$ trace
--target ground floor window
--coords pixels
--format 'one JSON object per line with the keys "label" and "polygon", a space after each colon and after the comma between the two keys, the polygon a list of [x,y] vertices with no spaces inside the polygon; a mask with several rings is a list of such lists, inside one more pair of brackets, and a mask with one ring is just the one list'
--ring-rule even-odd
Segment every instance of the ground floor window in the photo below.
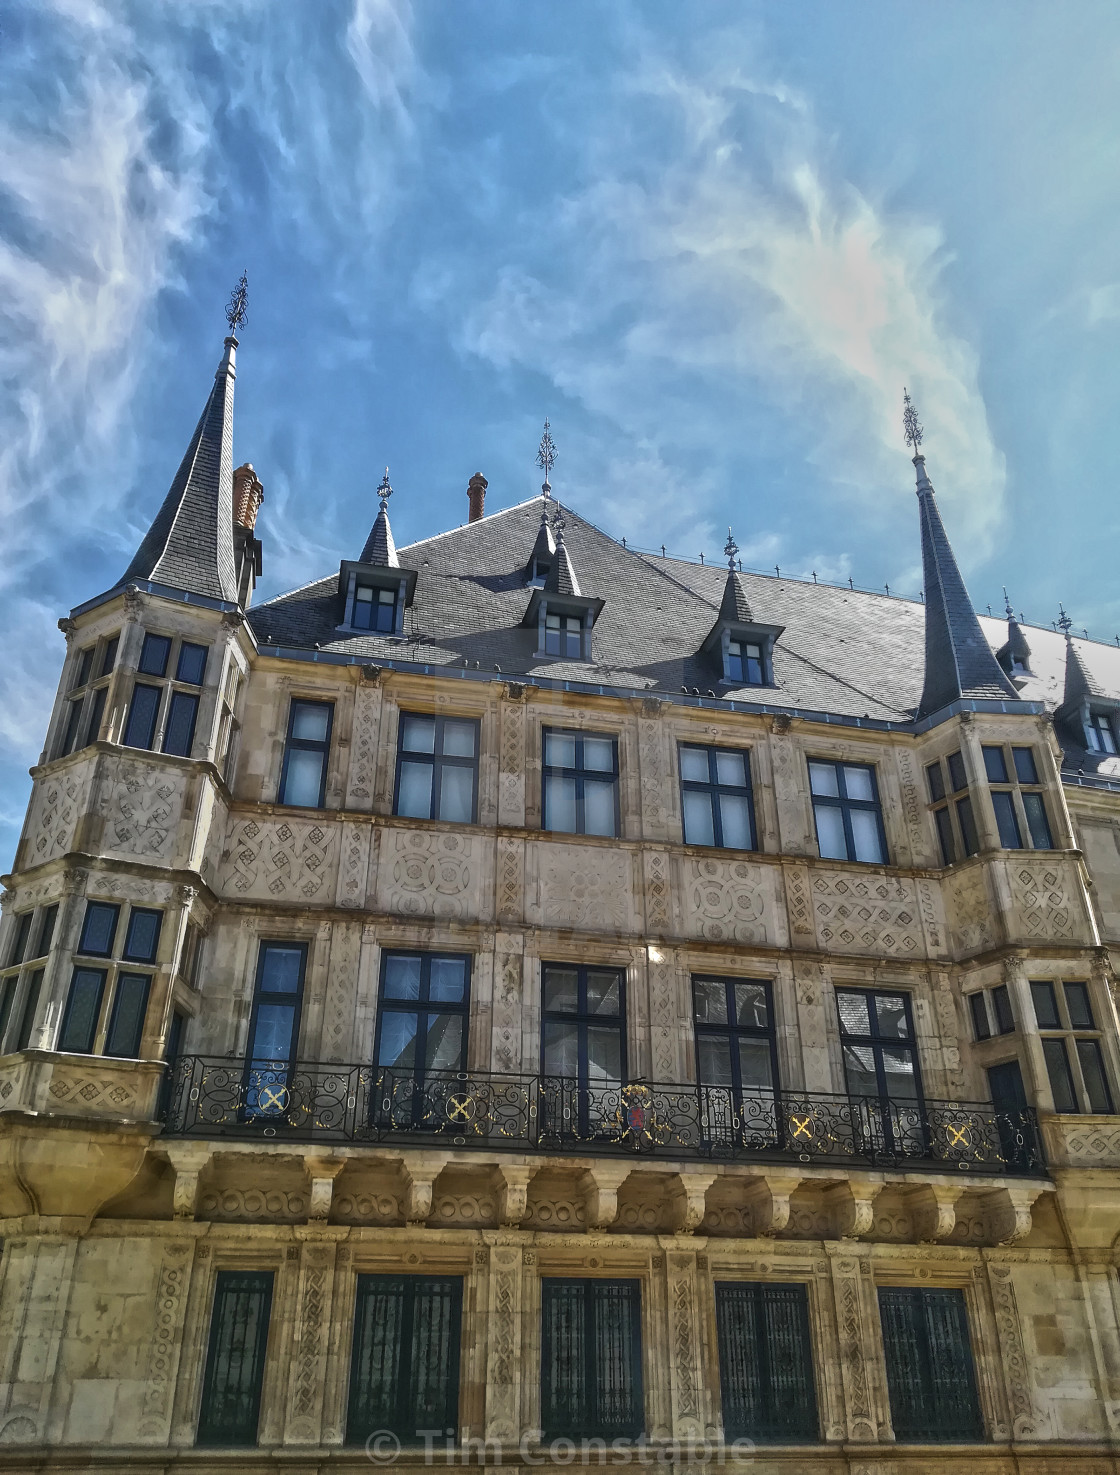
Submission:
{"label": "ground floor window", "polygon": [[892,1420],[896,1438],[900,1443],[967,1442],[981,1440],[983,1431],[963,1290],[882,1287],[878,1291]]}
{"label": "ground floor window", "polygon": [[807,1293],[804,1285],[749,1282],[716,1282],[715,1291],[721,1394],[725,1440],[748,1438],[761,1442],[812,1442],[819,1437]]}
{"label": "ground floor window", "polygon": [[547,1278],[542,1281],[542,1387],[541,1420],[544,1439],[567,1437],[637,1437],[644,1425],[641,1361],[640,1288],[639,1280],[575,1279]]}
{"label": "ground floor window", "polygon": [[457,1430],[462,1282],[460,1278],[416,1275],[361,1274],[358,1280],[346,1442],[359,1446],[378,1430],[390,1433],[406,1444],[423,1442],[424,1435]]}
{"label": "ground floor window", "polygon": [[256,1445],[273,1282],[273,1272],[253,1273],[221,1271],[217,1274],[197,1439],[200,1445]]}

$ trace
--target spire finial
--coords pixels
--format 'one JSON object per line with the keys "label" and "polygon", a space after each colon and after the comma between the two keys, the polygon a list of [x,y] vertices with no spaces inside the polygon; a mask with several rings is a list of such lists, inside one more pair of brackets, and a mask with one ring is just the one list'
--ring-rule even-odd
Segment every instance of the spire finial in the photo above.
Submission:
{"label": "spire finial", "polygon": [[377,493],[380,500],[380,507],[382,511],[386,511],[388,499],[394,492],[389,480],[389,469],[386,465],[382,480],[377,489]]}
{"label": "spire finial", "polygon": [[237,285],[231,294],[225,312],[230,335],[234,335],[246,325],[248,296],[247,283],[247,274],[244,270]]}
{"label": "spire finial", "polygon": [[1003,586],[1003,590],[1005,602],[1005,609],[1006,617],[1010,620],[1014,618],[1013,608],[1009,598],[1006,586]]}
{"label": "spire finial", "polygon": [[1073,623],[1071,618],[1060,602],[1059,609],[1059,617],[1057,622],[1058,626],[1063,632],[1068,640],[1071,638],[1070,633]]}
{"label": "spire finial", "polygon": [[915,457],[921,454],[920,449],[924,433],[924,427],[920,424],[915,408],[906,388],[904,386],[904,402],[903,421],[905,441],[913,450]]}
{"label": "spire finial", "polygon": [[545,479],[542,485],[542,495],[547,498],[551,496],[550,474],[556,458],[556,448],[550,433],[550,421],[546,418],[544,422],[543,433],[538,449],[537,464],[544,472]]}
{"label": "spire finial", "polygon": [[729,526],[728,531],[728,537],[723,550],[728,559],[728,566],[731,571],[735,571],[735,562],[739,549],[733,538],[732,530]]}

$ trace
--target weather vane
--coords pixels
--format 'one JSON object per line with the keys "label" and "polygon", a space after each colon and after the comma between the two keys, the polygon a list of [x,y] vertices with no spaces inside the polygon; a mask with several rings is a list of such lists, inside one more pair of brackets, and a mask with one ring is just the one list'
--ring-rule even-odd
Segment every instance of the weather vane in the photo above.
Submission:
{"label": "weather vane", "polygon": [[920,423],[907,389],[904,386],[904,405],[903,420],[905,439],[908,446],[912,447],[915,455],[919,454],[924,432],[924,428]]}
{"label": "weather vane", "polygon": [[377,489],[377,493],[380,499],[380,505],[382,512],[387,509],[388,498],[394,493],[389,480],[389,469],[386,465],[382,480]]}
{"label": "weather vane", "polygon": [[728,566],[730,570],[734,571],[736,556],[739,551],[738,547],[733,538],[732,531],[730,527],[728,529],[728,537],[723,550],[728,559]]}
{"label": "weather vane", "polygon": [[243,272],[237,285],[231,295],[225,311],[230,334],[234,335],[247,323],[247,304],[248,300],[247,279],[247,273]]}
{"label": "weather vane", "polygon": [[542,488],[543,495],[547,497],[551,494],[550,477],[551,471],[556,459],[556,448],[550,433],[550,424],[546,417],[537,456],[537,464],[544,472],[545,479]]}
{"label": "weather vane", "polygon": [[1061,603],[1059,606],[1059,617],[1057,623],[1059,627],[1065,634],[1069,638],[1070,631],[1073,623],[1071,618],[1065,610]]}

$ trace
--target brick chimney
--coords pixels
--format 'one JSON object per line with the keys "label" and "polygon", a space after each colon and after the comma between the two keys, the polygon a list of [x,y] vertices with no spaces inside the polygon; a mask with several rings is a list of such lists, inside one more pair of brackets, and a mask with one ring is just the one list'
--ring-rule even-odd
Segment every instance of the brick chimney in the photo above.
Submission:
{"label": "brick chimney", "polygon": [[263,487],[256,475],[252,463],[245,463],[233,472],[233,516],[235,524],[249,532],[254,531],[256,519],[263,499]]}
{"label": "brick chimney", "polygon": [[473,523],[482,519],[484,515],[484,498],[488,483],[486,478],[480,473],[476,473],[470,479],[467,492],[469,500],[469,522]]}

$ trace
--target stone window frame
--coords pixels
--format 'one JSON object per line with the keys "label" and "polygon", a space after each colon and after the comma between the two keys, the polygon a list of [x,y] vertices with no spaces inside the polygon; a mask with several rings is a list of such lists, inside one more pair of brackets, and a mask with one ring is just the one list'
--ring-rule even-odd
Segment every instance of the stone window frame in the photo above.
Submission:
{"label": "stone window frame", "polygon": [[[85,927],[85,911],[71,960],[70,978],[67,982],[55,1031],[54,1049],[62,1051],[61,1042],[68,1015],[75,974],[80,969],[99,971],[104,974],[89,1054],[108,1058],[143,1059],[142,1055],[110,1055],[107,1048],[113,1026],[122,975],[146,976],[147,988],[139,1031],[138,1050],[142,1049],[144,1037],[148,1032],[148,1018],[156,977],[165,964],[161,958],[161,950],[175,929],[168,924],[168,905],[155,906],[129,899],[111,901],[94,896],[87,896],[84,903],[117,907],[117,915],[111,949],[106,955],[80,951],[81,935]],[[128,959],[125,953],[132,927],[132,916],[138,912],[159,913],[155,946],[150,960]]]}
{"label": "stone window frame", "polygon": [[[46,970],[58,944],[60,900],[47,901],[14,914],[5,940],[6,964],[0,972],[0,1054],[28,1048],[42,994]],[[11,1048],[6,1048],[5,1037],[11,1040]]]}
{"label": "stone window frame", "polygon": [[[1029,985],[1033,1015],[1031,1023],[1042,1043],[1047,1086],[1054,1101],[1053,1075],[1044,1047],[1047,1042],[1060,1041],[1063,1048],[1067,1073],[1077,1105],[1073,1112],[1063,1112],[1054,1104],[1058,1115],[1115,1115],[1117,1110],[1117,1093],[1107,1031],[1099,1023],[1101,1013],[1090,978],[1030,977]],[[1094,1110],[1085,1081],[1078,1045],[1082,1041],[1095,1044],[1107,1099],[1105,1112]],[[1076,1025],[1070,1012],[1067,990],[1068,985],[1084,988],[1092,1022],[1090,1026]],[[1043,1025],[1039,1020],[1036,988],[1047,988],[1054,1002],[1058,1025]]]}
{"label": "stone window frame", "polygon": [[103,729],[109,686],[119,660],[122,631],[118,629],[98,637],[93,642],[75,651],[70,664],[70,679],[58,722],[54,758],[60,759],[91,745],[99,739]]}
{"label": "stone window frame", "polygon": [[[210,676],[212,686],[216,649],[214,641],[205,643],[182,632],[169,632],[145,627],[124,715],[120,736],[121,745],[139,752],[148,752],[189,759],[195,756],[198,734],[198,720],[202,707],[202,696]],[[137,689],[151,689],[158,693],[153,717],[150,743],[146,745],[127,742]],[[186,753],[167,753],[166,745],[172,705],[180,698],[194,702],[194,708],[190,724],[190,738]],[[168,653],[161,672],[146,672],[139,668],[149,636],[168,641]],[[181,676],[185,647],[205,650],[201,679],[197,684]]]}

